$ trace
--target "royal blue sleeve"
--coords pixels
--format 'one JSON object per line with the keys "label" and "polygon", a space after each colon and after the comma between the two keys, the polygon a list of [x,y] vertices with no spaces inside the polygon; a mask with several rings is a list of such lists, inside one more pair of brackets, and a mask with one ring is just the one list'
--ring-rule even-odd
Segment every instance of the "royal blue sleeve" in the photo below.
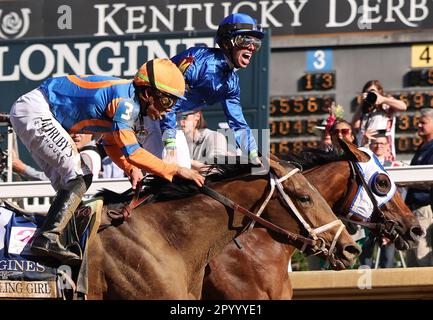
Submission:
{"label": "royal blue sleeve", "polygon": [[161,131],[163,135],[163,140],[165,148],[174,149],[176,145],[175,143],[176,139],[176,127],[177,123],[176,120],[176,115],[179,108],[180,101],[177,101],[177,102],[170,112],[165,115],[165,116],[160,122]]}
{"label": "royal blue sleeve", "polygon": [[257,149],[257,144],[251,130],[244,117],[240,101],[240,91],[238,83],[238,78],[232,79],[230,85],[233,89],[229,93],[229,95],[222,103],[225,114],[226,115],[229,127],[234,131],[234,135],[238,146],[245,154],[252,158],[258,156]]}

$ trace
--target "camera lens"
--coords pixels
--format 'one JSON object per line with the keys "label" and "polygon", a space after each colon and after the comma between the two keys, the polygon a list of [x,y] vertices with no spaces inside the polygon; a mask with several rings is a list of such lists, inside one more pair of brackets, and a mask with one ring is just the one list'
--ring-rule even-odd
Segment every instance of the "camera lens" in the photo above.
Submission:
{"label": "camera lens", "polygon": [[376,103],[377,99],[377,95],[373,91],[369,91],[367,95],[365,100],[368,104],[373,105]]}
{"label": "camera lens", "polygon": [[377,95],[373,91],[369,91],[367,95],[363,102],[362,108],[362,112],[365,113],[366,113],[370,112],[372,108],[375,104],[377,100]]}

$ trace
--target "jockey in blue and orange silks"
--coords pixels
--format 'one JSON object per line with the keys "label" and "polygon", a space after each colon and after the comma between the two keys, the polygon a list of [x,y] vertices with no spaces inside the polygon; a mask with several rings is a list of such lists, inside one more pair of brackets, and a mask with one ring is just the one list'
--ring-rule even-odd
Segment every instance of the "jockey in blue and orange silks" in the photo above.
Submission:
{"label": "jockey in blue and orange silks", "polygon": [[183,73],[187,85],[186,100],[179,100],[165,118],[161,120],[160,140],[148,143],[150,149],[154,148],[155,143],[160,145],[155,154],[161,158],[164,146],[166,152],[165,159],[169,162],[179,162],[179,153],[185,154],[176,138],[176,114],[193,110],[217,103],[221,103],[228,122],[229,127],[233,130],[237,144],[245,155],[248,155],[251,160],[259,162],[257,144],[249,126],[244,117],[240,100],[239,77],[235,70],[245,68],[249,65],[254,53],[260,49],[262,39],[264,34],[255,19],[246,14],[237,13],[227,16],[220,24],[217,32],[216,41],[221,48],[192,47],[171,58]]}
{"label": "jockey in blue and orange silks", "polygon": [[165,163],[142,148],[136,140],[136,125],[145,115],[158,120],[172,108],[177,99],[183,99],[185,88],[184,78],[178,68],[169,59],[155,59],[147,62],[138,70],[133,81],[107,76],[79,76],[73,75],[48,79],[37,88],[19,98],[11,108],[11,121],[13,128],[36,162],[49,178],[53,187],[57,192],[43,225],[34,239],[31,249],[35,253],[52,257],[63,263],[76,264],[81,261],[81,257],[65,248],[59,241],[59,237],[74,213],[92,180],[89,176],[83,174],[80,156],[69,133],[93,133],[101,136],[105,150],[109,156],[130,178],[133,189],[143,177],[142,170],[153,173],[171,181],[174,175],[194,181],[201,187],[205,179],[195,171],[175,165]]}

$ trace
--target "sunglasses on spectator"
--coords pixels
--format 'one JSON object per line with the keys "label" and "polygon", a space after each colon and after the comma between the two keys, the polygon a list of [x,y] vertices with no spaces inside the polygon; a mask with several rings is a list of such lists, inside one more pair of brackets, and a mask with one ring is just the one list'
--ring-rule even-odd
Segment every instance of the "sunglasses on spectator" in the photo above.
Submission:
{"label": "sunglasses on spectator", "polygon": [[344,129],[333,129],[332,133],[337,135],[337,134],[341,133],[342,135],[346,135],[350,134],[351,129],[347,128],[342,128]]}
{"label": "sunglasses on spectator", "polygon": [[372,142],[371,145],[374,146],[385,146],[389,143],[385,142]]}
{"label": "sunglasses on spectator", "polygon": [[247,48],[252,44],[253,44],[255,48],[254,50],[257,51],[261,48],[261,43],[262,43],[260,39],[251,36],[245,35],[238,35],[233,39],[232,40],[234,45],[239,48]]}

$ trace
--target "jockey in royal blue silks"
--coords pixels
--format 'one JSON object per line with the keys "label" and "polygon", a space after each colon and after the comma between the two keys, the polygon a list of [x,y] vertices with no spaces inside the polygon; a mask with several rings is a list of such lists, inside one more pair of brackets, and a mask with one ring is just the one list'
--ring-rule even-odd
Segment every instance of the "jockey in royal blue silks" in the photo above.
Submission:
{"label": "jockey in royal blue silks", "polygon": [[[161,128],[163,135],[164,146],[167,152],[166,159],[174,156],[178,152],[183,152],[176,138],[176,113],[184,112],[221,102],[229,127],[233,130],[237,144],[245,155],[249,155],[250,159],[258,161],[257,145],[250,128],[245,120],[240,102],[239,77],[235,70],[241,68],[246,68],[249,64],[255,51],[259,50],[264,34],[255,19],[246,14],[236,13],[224,18],[217,31],[216,41],[220,48],[197,47],[190,48],[170,59],[183,71],[187,87],[185,95],[186,101],[178,101],[172,109],[161,122]],[[174,162],[172,157],[168,162]]]}

